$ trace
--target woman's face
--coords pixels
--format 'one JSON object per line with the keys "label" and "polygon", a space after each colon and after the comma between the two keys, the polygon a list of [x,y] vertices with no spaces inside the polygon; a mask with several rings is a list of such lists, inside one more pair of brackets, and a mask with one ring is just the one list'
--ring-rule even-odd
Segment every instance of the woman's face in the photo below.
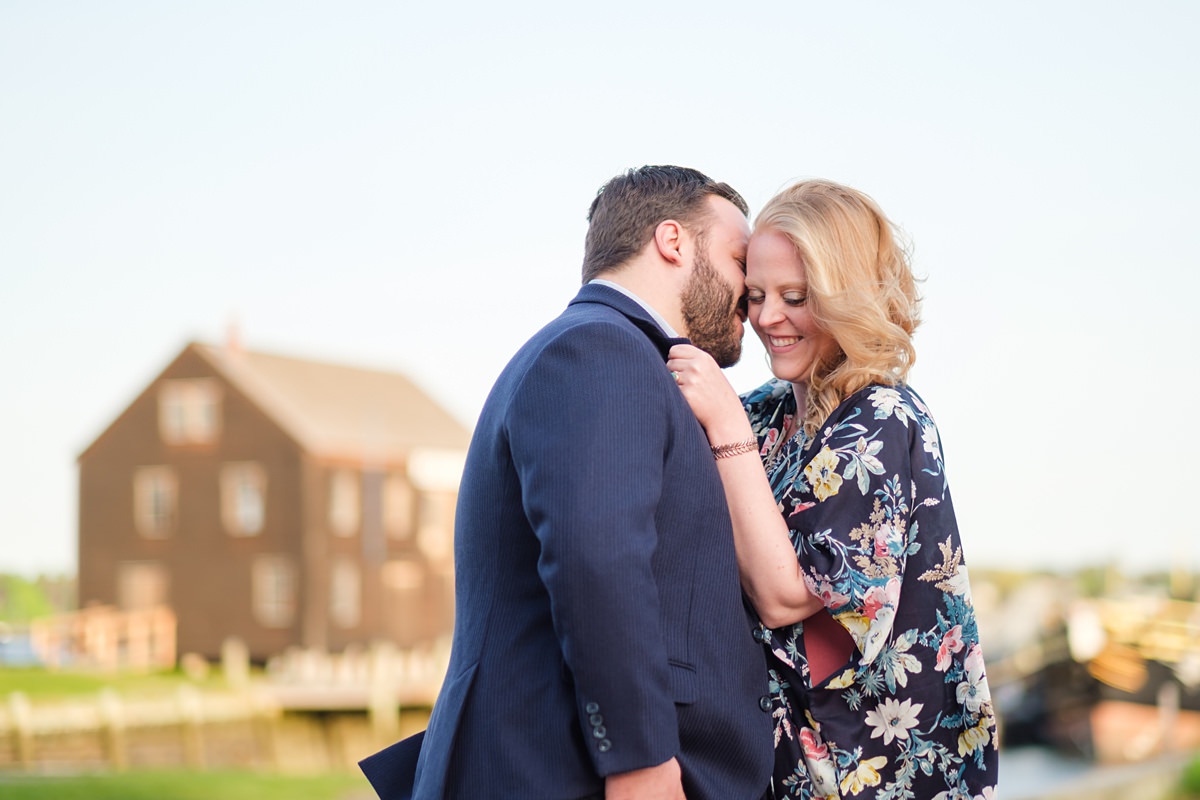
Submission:
{"label": "woman's face", "polygon": [[806,383],[813,365],[819,358],[832,356],[837,350],[836,342],[830,335],[818,327],[807,307],[807,283],[805,269],[799,254],[789,238],[776,230],[763,229],[752,236],[748,247],[746,280],[749,321],[765,347],[770,359],[771,370],[776,377],[794,383]]}

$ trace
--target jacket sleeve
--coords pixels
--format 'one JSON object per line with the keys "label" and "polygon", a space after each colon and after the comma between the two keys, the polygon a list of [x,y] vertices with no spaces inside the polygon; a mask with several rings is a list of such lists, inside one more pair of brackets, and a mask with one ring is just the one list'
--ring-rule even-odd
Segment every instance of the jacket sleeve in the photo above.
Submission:
{"label": "jacket sleeve", "polygon": [[520,478],[524,510],[540,543],[538,570],[550,598],[553,622],[566,665],[572,673],[584,740],[599,776],[660,764],[678,753],[678,722],[670,687],[669,665],[660,629],[659,594],[652,567],[657,541],[655,517],[661,490],[664,456],[670,436],[666,370],[642,334],[613,324],[595,323],[568,329],[545,348],[524,377],[510,407],[507,424],[512,455]]}

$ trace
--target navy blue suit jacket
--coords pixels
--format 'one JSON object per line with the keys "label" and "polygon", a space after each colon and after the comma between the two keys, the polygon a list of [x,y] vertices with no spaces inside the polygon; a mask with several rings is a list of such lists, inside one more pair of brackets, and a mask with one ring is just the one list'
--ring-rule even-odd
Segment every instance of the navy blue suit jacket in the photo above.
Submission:
{"label": "navy blue suit jacket", "polygon": [[638,304],[607,286],[585,285],[561,316],[537,333],[506,366],[485,405],[472,440],[460,489],[456,520],[456,620],[450,666],[426,732],[364,760],[363,769],[384,800],[451,798],[573,799],[603,792],[603,776],[679,759],[688,800],[759,800],[768,784],[773,753],[771,718],[759,708],[767,689],[763,655],[754,641],[739,587],[728,508],[707,440],[663,363],[671,342]]}

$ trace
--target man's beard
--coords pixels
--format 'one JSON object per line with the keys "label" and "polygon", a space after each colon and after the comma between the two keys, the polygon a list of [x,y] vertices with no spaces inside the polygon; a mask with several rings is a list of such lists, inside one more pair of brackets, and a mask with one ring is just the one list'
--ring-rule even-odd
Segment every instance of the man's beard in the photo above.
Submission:
{"label": "man's beard", "polygon": [[742,321],[736,313],[734,290],[716,271],[708,260],[701,245],[695,261],[694,270],[683,290],[681,298],[682,314],[688,336],[693,344],[709,353],[721,368],[733,366],[740,358],[744,331]]}

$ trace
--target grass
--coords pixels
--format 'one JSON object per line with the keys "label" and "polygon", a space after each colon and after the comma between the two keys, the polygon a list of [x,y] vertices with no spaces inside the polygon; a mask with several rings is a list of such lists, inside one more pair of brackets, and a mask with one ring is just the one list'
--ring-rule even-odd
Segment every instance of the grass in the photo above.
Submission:
{"label": "grass", "polygon": [[32,699],[52,699],[94,694],[105,688],[112,688],[122,694],[157,694],[170,692],[185,684],[216,687],[223,685],[223,680],[217,673],[198,685],[177,671],[167,671],[145,674],[120,673],[108,674],[96,672],[49,671],[41,668],[0,668],[0,699],[15,691],[20,691]]}
{"label": "grass", "polygon": [[1177,795],[1180,798],[1200,798],[1200,755],[1192,758],[1185,766],[1182,772],[1179,784],[1179,791]]}
{"label": "grass", "polygon": [[220,772],[155,771],[63,777],[0,777],[0,795],[7,800],[214,800],[341,800],[374,797],[362,775],[275,776],[244,772]]}

